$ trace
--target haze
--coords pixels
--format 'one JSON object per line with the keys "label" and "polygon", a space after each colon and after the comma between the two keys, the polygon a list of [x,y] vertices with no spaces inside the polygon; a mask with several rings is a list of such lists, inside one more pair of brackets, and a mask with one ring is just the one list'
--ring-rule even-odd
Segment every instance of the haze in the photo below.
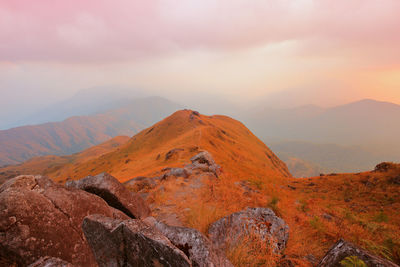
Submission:
{"label": "haze", "polygon": [[283,107],[313,104],[324,106],[332,106],[366,98],[400,103],[400,2],[396,0],[355,0],[337,1],[286,0],[254,1],[234,0],[176,1],[172,0],[158,1],[103,1],[99,0],[79,1],[66,1],[44,0],[34,2],[26,0],[3,0],[0,4],[0,120],[12,122],[34,111],[72,96],[82,89],[104,86],[111,88],[132,88],[144,95],[158,95],[189,105],[198,103],[197,98],[201,97],[205,109],[211,106],[224,106],[228,101],[244,107],[262,103],[269,106]]}

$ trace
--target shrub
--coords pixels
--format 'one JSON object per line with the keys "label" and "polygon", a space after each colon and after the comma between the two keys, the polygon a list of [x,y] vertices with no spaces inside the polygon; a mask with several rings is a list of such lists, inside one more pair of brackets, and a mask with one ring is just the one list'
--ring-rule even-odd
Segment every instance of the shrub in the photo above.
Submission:
{"label": "shrub", "polygon": [[367,266],[364,261],[360,259],[356,256],[350,256],[348,257],[347,257],[341,261],[340,262],[341,266],[348,267],[367,267]]}
{"label": "shrub", "polygon": [[275,196],[274,196],[268,204],[267,207],[271,208],[275,213],[278,216],[282,215],[281,214],[281,213],[278,206],[277,205],[279,201],[279,198]]}
{"label": "shrub", "polygon": [[377,214],[374,218],[374,221],[377,222],[388,222],[389,219],[387,214],[385,214],[382,210],[381,212]]}

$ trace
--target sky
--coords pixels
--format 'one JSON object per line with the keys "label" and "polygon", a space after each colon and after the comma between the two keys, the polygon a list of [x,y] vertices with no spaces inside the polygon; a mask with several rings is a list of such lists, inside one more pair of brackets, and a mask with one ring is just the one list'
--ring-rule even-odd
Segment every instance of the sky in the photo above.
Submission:
{"label": "sky", "polygon": [[159,0],[35,0],[1,0],[0,8],[0,120],[12,114],[25,113],[69,97],[83,89],[100,86],[116,86],[140,89],[152,95],[159,95],[180,101],[200,95],[214,97],[243,105],[255,102],[281,106],[312,104],[330,106],[367,98],[400,103],[400,0],[394,0]]}

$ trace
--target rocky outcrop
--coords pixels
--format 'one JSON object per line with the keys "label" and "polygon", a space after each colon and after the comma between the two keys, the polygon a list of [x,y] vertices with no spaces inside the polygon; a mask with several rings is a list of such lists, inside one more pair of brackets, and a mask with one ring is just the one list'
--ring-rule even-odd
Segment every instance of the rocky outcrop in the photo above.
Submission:
{"label": "rocky outcrop", "polygon": [[384,162],[377,164],[374,170],[376,172],[386,172],[392,169],[396,169],[396,164],[395,164],[391,162]]}
{"label": "rocky outcrop", "polygon": [[112,218],[129,219],[126,215],[119,211],[108,206],[106,202],[99,197],[81,190],[66,187],[56,184],[45,176],[19,176],[5,182],[0,188],[0,257],[19,266],[26,266],[44,256],[57,257],[78,266],[90,266],[96,263],[81,229],[81,225],[84,217],[90,214],[101,214]]}
{"label": "rocky outcrop", "polygon": [[110,175],[106,173],[102,173],[95,176],[88,176],[82,179],[74,181],[68,181],[66,184],[67,187],[74,187],[88,192],[99,196],[105,200],[110,206],[122,211],[131,218],[144,218],[150,215],[150,209],[143,199],[137,194],[129,191],[126,187],[121,184],[117,179]]}
{"label": "rocky outcrop", "polygon": [[331,248],[318,265],[318,267],[326,267],[341,266],[340,262],[348,257],[355,256],[366,264],[366,266],[383,267],[399,267],[399,266],[391,262],[373,255],[367,251],[351,243],[341,239]]}
{"label": "rocky outcrop", "polygon": [[172,243],[174,245],[183,251],[188,257],[191,261],[193,266],[206,267],[234,267],[225,256],[223,253],[218,250],[215,250],[208,238],[201,233],[197,230],[185,227],[171,226],[165,224],[161,222],[156,221],[153,217],[149,217],[144,220],[150,225],[151,225],[159,231],[169,239]]}
{"label": "rocky outcrop", "polygon": [[49,257],[47,256],[41,258],[32,264],[27,267],[73,267],[71,264],[61,259],[53,257]]}
{"label": "rocky outcrop", "polygon": [[192,173],[192,171],[188,168],[164,168],[163,171],[166,171],[162,177],[161,179],[165,179],[171,176],[180,177],[188,178]]}
{"label": "rocky outcrop", "polygon": [[289,234],[289,228],[283,219],[277,217],[271,209],[263,208],[248,208],[245,210],[234,213],[219,220],[210,225],[208,233],[213,245],[220,249],[225,249],[235,245],[240,240],[250,235],[255,236],[260,239],[271,243],[271,245],[276,253],[281,252],[286,246]]}
{"label": "rocky outcrop", "polygon": [[152,227],[140,220],[133,219],[122,221],[109,218],[99,215],[92,215],[85,218],[82,225],[82,228],[95,256],[97,262],[100,267],[104,266],[183,266],[192,266],[189,260],[183,252],[177,248],[163,235]]}
{"label": "rocky outcrop", "polygon": [[193,170],[198,169],[207,172],[211,172],[215,174],[218,178],[219,169],[220,171],[220,166],[217,165],[214,160],[210,153],[206,151],[204,151],[199,153],[190,159],[192,163],[192,164],[186,167]]}

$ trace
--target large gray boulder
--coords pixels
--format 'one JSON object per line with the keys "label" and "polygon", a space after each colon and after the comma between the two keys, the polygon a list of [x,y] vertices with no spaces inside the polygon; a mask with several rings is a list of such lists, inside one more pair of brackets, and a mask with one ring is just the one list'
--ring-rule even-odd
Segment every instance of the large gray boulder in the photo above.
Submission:
{"label": "large gray boulder", "polygon": [[368,267],[399,267],[399,266],[389,261],[376,256],[361,248],[351,243],[344,240],[340,239],[328,252],[323,258],[318,265],[318,267],[326,267],[341,266],[340,262],[346,258],[352,256],[356,256],[358,260],[362,260]]}
{"label": "large gray boulder", "polygon": [[165,224],[157,221],[152,217],[148,217],[144,221],[154,227],[170,240],[173,244],[184,252],[188,256],[191,261],[193,266],[206,267],[233,267],[233,266],[226,257],[223,252],[215,249],[207,237],[197,230],[185,227],[171,226]]}
{"label": "large gray boulder", "polygon": [[242,211],[234,213],[219,220],[210,225],[208,233],[213,245],[220,249],[225,249],[235,245],[237,242],[250,235],[255,236],[261,240],[269,241],[275,253],[280,253],[286,246],[289,235],[289,227],[284,220],[276,216],[272,210],[267,208],[248,208]]}
{"label": "large gray boulder", "polygon": [[141,196],[135,193],[130,191],[115,178],[107,173],[102,173],[95,176],[88,176],[79,180],[73,181],[75,180],[69,181],[66,184],[67,187],[74,187],[88,192],[99,196],[105,200],[110,206],[122,211],[131,218],[144,218],[150,215],[150,209]]}
{"label": "large gray boulder", "polygon": [[83,220],[82,228],[95,256],[97,262],[100,267],[125,266],[139,266],[143,267],[152,266],[183,266],[192,266],[186,255],[172,244],[166,237],[149,225],[140,220],[132,219],[123,221],[114,219],[99,215],[90,215]]}
{"label": "large gray boulder", "polygon": [[81,190],[65,187],[55,183],[47,177],[39,176],[19,176],[5,182],[0,188],[0,262],[7,262],[11,265],[26,266],[45,256],[56,257],[75,265],[82,266],[92,266],[96,263],[81,229],[83,218],[90,214],[102,214],[109,217],[123,219],[129,219],[126,215],[110,206],[101,198]]}

